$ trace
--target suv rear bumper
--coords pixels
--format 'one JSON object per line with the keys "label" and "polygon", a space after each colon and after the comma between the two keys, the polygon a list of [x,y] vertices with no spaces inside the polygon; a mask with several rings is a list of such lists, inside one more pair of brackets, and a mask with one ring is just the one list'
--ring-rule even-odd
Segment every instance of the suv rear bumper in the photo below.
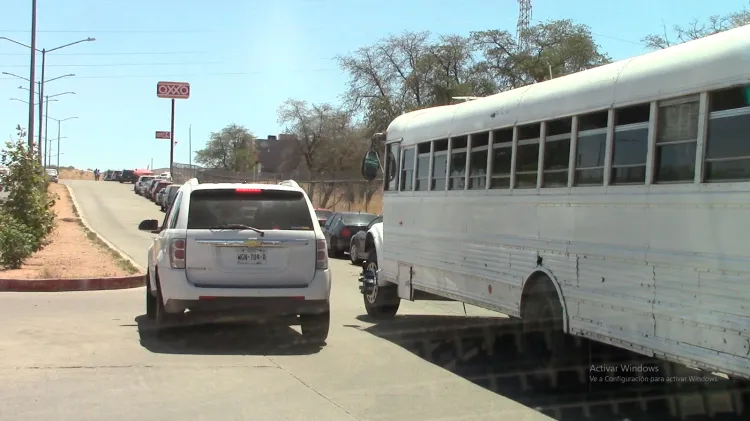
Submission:
{"label": "suv rear bumper", "polygon": [[199,287],[189,282],[185,274],[185,270],[159,268],[160,283],[167,313],[178,313],[190,308],[204,312],[234,312],[239,310],[254,313],[305,314],[318,313],[327,308],[331,287],[331,269],[317,270],[313,280],[305,288],[215,288]]}

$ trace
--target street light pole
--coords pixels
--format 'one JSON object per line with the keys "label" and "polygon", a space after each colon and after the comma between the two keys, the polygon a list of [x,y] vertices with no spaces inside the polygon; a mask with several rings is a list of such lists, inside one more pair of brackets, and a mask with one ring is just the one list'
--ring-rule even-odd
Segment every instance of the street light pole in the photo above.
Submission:
{"label": "street light pole", "polygon": [[[40,93],[40,97],[43,96],[44,82],[45,84],[44,76],[46,60],[46,53],[84,42],[89,42],[97,40],[91,37],[54,48],[48,50],[44,49],[40,50],[36,49],[36,0],[32,0],[32,34],[31,45],[24,44],[6,37],[0,37],[0,38],[8,41],[31,49],[30,74],[29,81],[30,85],[29,104],[29,127],[27,131],[29,146],[33,146],[34,130],[34,112],[33,108],[34,92],[35,68],[36,60],[35,52],[42,52],[42,74],[41,83],[39,87]],[[40,115],[39,122],[40,125],[38,138],[41,146],[41,121],[42,117]],[[39,156],[41,161],[42,156],[41,151]],[[40,106],[40,113],[41,115],[41,104]]]}
{"label": "street light pole", "polygon": [[78,119],[78,117],[70,117],[63,119],[56,119],[53,117],[49,117],[58,122],[58,128],[57,149],[57,165],[58,171],[60,166],[59,159],[60,154],[61,156],[60,147],[60,140],[66,137],[61,137],[61,124],[62,122],[74,119]]}
{"label": "street light pole", "polygon": [[[42,103],[41,99],[44,98],[45,65],[46,57],[46,50],[42,48],[42,58],[41,77],[39,89],[40,104],[39,107],[39,121],[38,128],[39,126],[38,142],[40,150],[39,153],[40,162],[42,157],[42,120]],[[45,138],[46,140],[46,133]]]}
{"label": "street light pole", "polygon": [[[33,109],[34,95],[35,68],[36,62],[35,58],[36,50],[36,20],[37,2],[36,0],[32,0],[32,11],[31,34],[30,57],[29,96],[29,110],[27,134],[28,147],[31,149],[33,146],[34,124],[34,107]],[[41,149],[41,144],[39,146]]]}
{"label": "street light pole", "polygon": [[48,124],[49,114],[48,110],[50,98],[67,94],[75,94],[75,92],[64,92],[61,93],[45,97],[46,103],[45,107],[46,107],[45,113],[44,136],[45,142],[44,144],[46,153],[45,154],[45,160],[44,164],[45,170],[51,162],[51,143],[48,137]]}
{"label": "street light pole", "polygon": [[43,85],[41,81],[36,83],[38,83],[39,90],[38,111],[39,116],[38,119],[39,120],[38,124],[39,138],[37,144],[38,152],[38,156],[40,164],[44,165],[43,156],[43,144],[41,139],[42,129],[42,122],[44,101],[43,94]]}
{"label": "street light pole", "polygon": [[[46,157],[44,167],[47,168],[49,159],[50,152],[50,148],[49,141],[47,136],[48,130],[48,120],[49,116],[48,114],[49,108],[48,110],[49,104],[49,95],[45,99],[45,114],[44,135],[45,145]],[[41,140],[41,124],[40,126],[40,142]]]}

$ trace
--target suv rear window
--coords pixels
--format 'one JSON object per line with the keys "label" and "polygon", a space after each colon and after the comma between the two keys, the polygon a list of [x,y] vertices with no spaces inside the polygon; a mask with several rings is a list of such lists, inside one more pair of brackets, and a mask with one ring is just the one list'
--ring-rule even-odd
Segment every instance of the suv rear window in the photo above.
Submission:
{"label": "suv rear window", "polygon": [[353,224],[367,224],[369,223],[378,216],[374,214],[364,213],[360,213],[358,214],[342,214],[343,222],[348,225]]}
{"label": "suv rear window", "polygon": [[233,189],[214,189],[210,190],[197,190],[191,193],[187,229],[207,229],[218,226],[230,224],[240,224],[263,230],[314,230],[307,202],[302,192],[264,189],[250,192],[238,192]]}
{"label": "suv rear window", "polygon": [[332,211],[324,210],[317,210],[315,211],[317,218],[327,219],[330,218],[333,214],[333,212]]}

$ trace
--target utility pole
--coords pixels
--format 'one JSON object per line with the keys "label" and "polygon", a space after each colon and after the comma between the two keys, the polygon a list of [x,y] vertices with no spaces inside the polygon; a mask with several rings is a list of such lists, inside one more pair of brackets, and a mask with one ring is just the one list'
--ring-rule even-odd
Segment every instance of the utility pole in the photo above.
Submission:
{"label": "utility pole", "polygon": [[[51,160],[50,149],[50,145],[48,137],[47,138],[48,132],[48,116],[49,108],[48,110],[49,104],[49,95],[45,99],[45,111],[44,138],[45,144],[46,158],[44,164],[45,170],[48,166],[50,158]],[[39,129],[40,135],[40,145],[41,143],[41,138],[42,126],[40,125]],[[43,90],[43,83],[41,88]]]}
{"label": "utility pole", "polygon": [[[39,125],[38,123],[39,135],[38,134],[39,141],[40,153],[39,157],[42,157],[41,147],[42,143],[42,105],[41,100],[44,96],[45,69],[46,51],[45,49],[42,49],[42,63],[41,76],[39,90],[40,103],[39,108]],[[31,49],[35,51],[33,46]],[[46,133],[45,135],[45,143],[46,141]],[[47,106],[48,109],[48,103]]]}
{"label": "utility pole", "polygon": [[[37,82],[38,88],[38,112],[39,116],[38,117],[39,121],[38,126],[39,135],[41,138],[42,126],[42,121],[44,100],[41,87],[42,85],[41,81]],[[37,143],[39,161],[43,166],[43,145],[40,138]]]}
{"label": "utility pole", "polygon": [[[32,0],[32,11],[31,34],[30,57],[29,96],[29,110],[27,134],[27,141],[29,149],[33,149],[34,127],[34,109],[33,105],[34,101],[34,94],[35,68],[36,62],[35,58],[36,50],[36,20],[37,2],[36,0]],[[41,154],[40,156],[39,155],[41,161]]]}

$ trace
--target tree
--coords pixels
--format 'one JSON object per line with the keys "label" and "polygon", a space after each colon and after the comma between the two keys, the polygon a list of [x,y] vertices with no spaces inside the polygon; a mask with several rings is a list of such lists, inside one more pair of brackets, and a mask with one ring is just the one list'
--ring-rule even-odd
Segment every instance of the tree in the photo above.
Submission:
{"label": "tree", "polygon": [[479,31],[471,33],[472,41],[484,58],[482,65],[485,71],[489,73],[498,90],[502,91],[512,89],[593,68],[609,63],[611,59],[605,54],[599,51],[599,47],[595,42],[588,26],[574,23],[570,20],[553,20],[530,27],[524,35],[528,41],[528,49],[520,50],[515,38],[507,31],[499,30]]}
{"label": "tree", "polygon": [[344,96],[344,104],[354,113],[363,118],[367,135],[384,130],[392,120],[403,113],[423,108],[451,104],[455,96],[485,96],[549,79],[551,73],[556,77],[596,67],[610,62],[610,57],[599,51],[588,26],[575,24],[569,20],[557,20],[539,24],[528,29],[529,48],[523,51],[519,50],[514,36],[503,30],[493,30],[474,32],[467,37],[456,35],[445,35],[434,38],[429,32],[408,32],[383,39],[371,46],[361,48],[349,55],[338,57],[339,64],[349,76],[348,88]]}
{"label": "tree", "polygon": [[[363,130],[353,123],[352,116],[348,111],[330,104],[311,104],[305,101],[290,99],[278,108],[278,121],[287,133],[295,135],[297,139],[297,151],[310,175],[315,178],[334,179],[347,178],[356,174],[360,163],[359,158],[367,148],[368,144]],[[323,183],[321,199],[319,205],[326,207],[336,192],[336,188],[346,183]]]}
{"label": "tree", "polygon": [[314,175],[325,173],[340,172],[353,168],[350,155],[357,147],[354,137],[357,130],[353,125],[351,116],[347,111],[329,104],[310,104],[304,100],[289,99],[278,108],[278,123],[282,125],[287,133],[295,135],[297,139],[297,150],[303,161],[308,171]]}
{"label": "tree", "polygon": [[26,148],[25,133],[19,125],[17,129],[19,139],[14,142],[10,141],[6,143],[6,155],[5,163],[10,171],[3,179],[4,188],[8,188],[9,196],[0,209],[0,265],[11,268],[20,267],[24,260],[48,243],[48,237],[55,225],[55,215],[51,208],[54,204],[55,197],[47,191],[48,179],[33,150]]}
{"label": "tree", "polygon": [[195,162],[209,168],[223,169],[235,173],[250,172],[255,170],[257,162],[256,147],[255,143],[256,137],[244,127],[232,124],[224,128],[219,132],[212,132],[205,148],[195,152]]}
{"label": "tree", "polygon": [[701,38],[731,29],[750,24],[750,10],[743,8],[742,10],[725,15],[715,15],[709,16],[706,22],[702,22],[698,19],[695,19],[685,26],[677,25],[673,26],[673,34],[671,40],[666,26],[664,27],[663,34],[652,34],[643,38],[642,41],[649,49],[663,49],[674,45]]}

